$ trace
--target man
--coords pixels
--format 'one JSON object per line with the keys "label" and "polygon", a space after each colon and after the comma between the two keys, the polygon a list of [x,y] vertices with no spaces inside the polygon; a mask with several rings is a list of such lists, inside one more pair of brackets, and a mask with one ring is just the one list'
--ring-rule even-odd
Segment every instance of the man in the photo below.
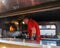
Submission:
{"label": "man", "polygon": [[40,31],[40,30],[39,26],[37,22],[31,19],[29,19],[26,17],[27,18],[23,18],[25,19],[23,20],[26,25],[27,23],[28,27],[28,33],[30,38],[34,36],[35,35],[36,36],[36,40],[39,41],[41,40]]}

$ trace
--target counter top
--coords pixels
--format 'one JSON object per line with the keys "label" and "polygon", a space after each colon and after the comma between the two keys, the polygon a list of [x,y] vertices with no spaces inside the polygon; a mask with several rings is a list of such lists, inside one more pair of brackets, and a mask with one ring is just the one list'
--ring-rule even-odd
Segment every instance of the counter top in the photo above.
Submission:
{"label": "counter top", "polygon": [[40,44],[35,41],[27,40],[25,42],[25,39],[21,40],[23,39],[19,39],[7,38],[0,38],[0,42],[5,43],[18,45],[28,46],[39,47],[40,47]]}
{"label": "counter top", "polygon": [[0,42],[2,43],[6,43],[10,44],[19,45],[28,46],[40,48],[60,48],[59,46],[55,46],[45,45],[41,45],[35,41],[27,40],[25,42],[25,39],[21,40],[23,39],[19,39],[9,38],[0,38]]}

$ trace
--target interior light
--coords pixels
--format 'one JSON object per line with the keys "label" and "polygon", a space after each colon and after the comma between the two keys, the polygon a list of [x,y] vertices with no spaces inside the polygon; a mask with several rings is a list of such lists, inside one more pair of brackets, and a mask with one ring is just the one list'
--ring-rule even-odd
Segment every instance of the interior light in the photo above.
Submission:
{"label": "interior light", "polygon": [[24,24],[25,24],[25,22],[21,22]]}
{"label": "interior light", "polygon": [[17,25],[20,23],[16,22],[14,23]]}
{"label": "interior light", "polygon": [[15,23],[13,24],[17,25],[20,23],[18,21],[13,21],[10,23]]}

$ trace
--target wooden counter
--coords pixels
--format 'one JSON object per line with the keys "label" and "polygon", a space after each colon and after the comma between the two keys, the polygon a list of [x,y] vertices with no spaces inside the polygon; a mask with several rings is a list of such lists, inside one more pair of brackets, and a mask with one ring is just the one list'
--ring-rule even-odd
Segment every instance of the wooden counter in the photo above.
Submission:
{"label": "wooden counter", "polygon": [[10,48],[38,48],[36,47],[26,46],[20,45],[10,44],[4,43],[0,43],[0,47],[3,48],[3,47]]}
{"label": "wooden counter", "polygon": [[55,46],[45,45],[41,45],[37,43],[36,44],[33,40],[32,42],[30,41],[31,42],[21,40],[17,39],[19,40],[15,39],[9,38],[11,39],[0,39],[0,48],[60,48],[60,46]]}
{"label": "wooden counter", "polygon": [[40,46],[40,44],[32,43],[34,42],[30,43],[26,41],[27,42],[20,40],[18,41],[15,39],[10,38],[12,39],[0,39],[0,47],[5,46],[8,48],[39,48]]}

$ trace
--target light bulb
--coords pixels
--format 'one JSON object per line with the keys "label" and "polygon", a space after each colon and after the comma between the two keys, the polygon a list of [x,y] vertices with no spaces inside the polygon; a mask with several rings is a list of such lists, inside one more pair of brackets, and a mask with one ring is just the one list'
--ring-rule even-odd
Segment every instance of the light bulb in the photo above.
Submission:
{"label": "light bulb", "polygon": [[21,22],[24,24],[25,24],[25,22]]}

